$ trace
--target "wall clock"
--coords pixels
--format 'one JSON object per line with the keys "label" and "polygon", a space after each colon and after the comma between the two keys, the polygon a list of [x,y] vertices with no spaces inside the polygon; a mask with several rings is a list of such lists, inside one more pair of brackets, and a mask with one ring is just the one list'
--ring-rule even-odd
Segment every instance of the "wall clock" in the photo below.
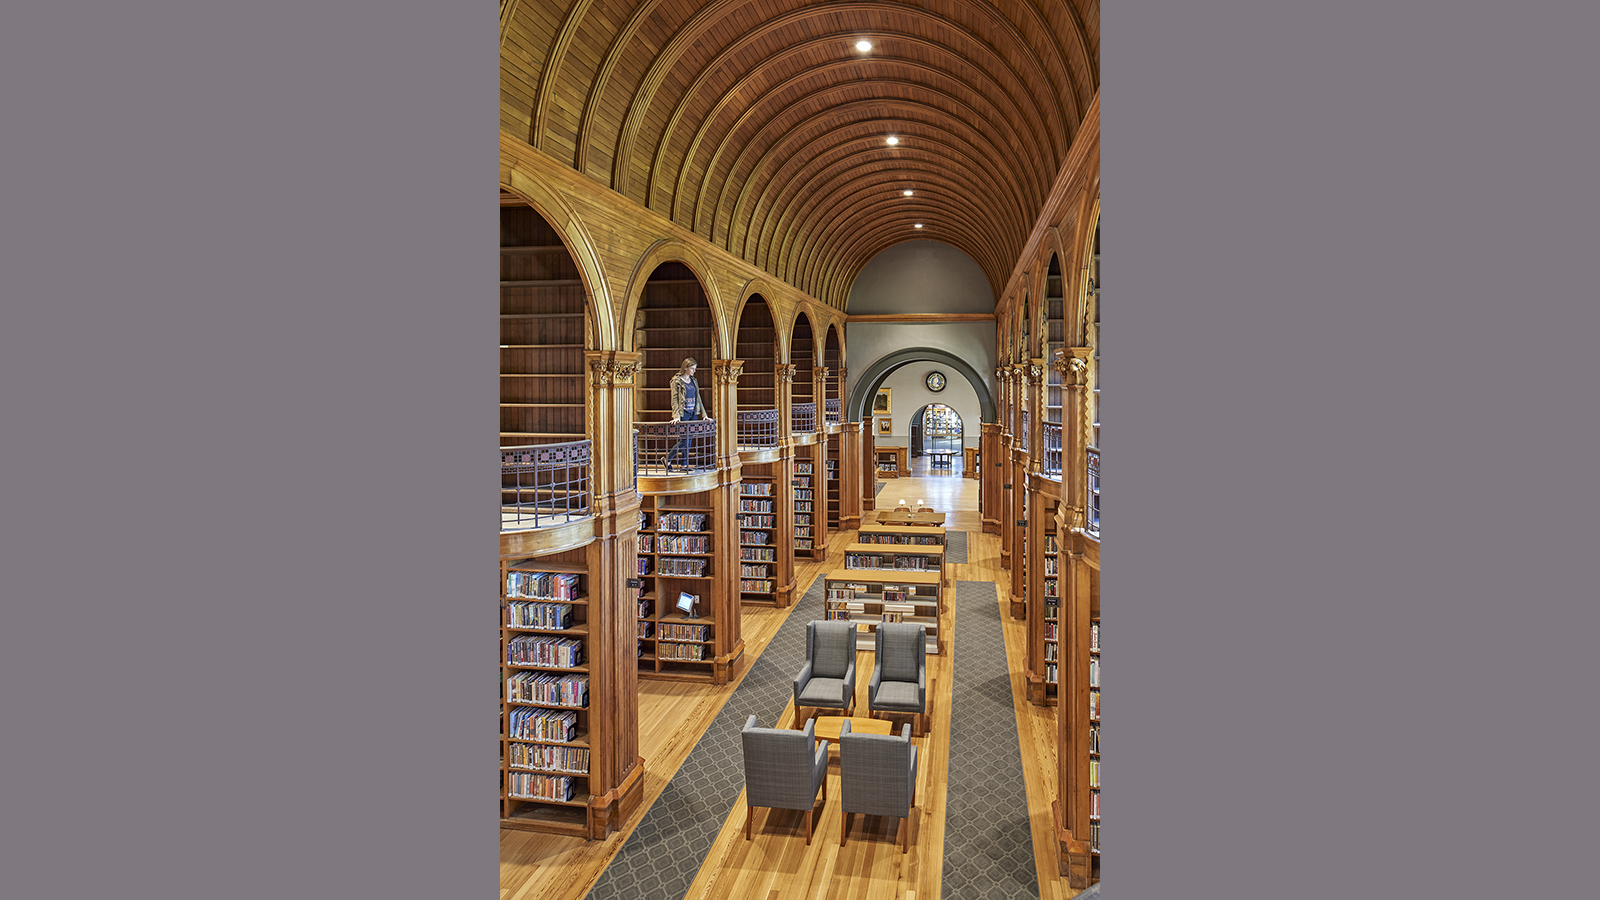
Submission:
{"label": "wall clock", "polygon": [[925,384],[929,391],[934,392],[940,392],[946,387],[946,379],[942,372],[935,371],[929,373],[925,379]]}

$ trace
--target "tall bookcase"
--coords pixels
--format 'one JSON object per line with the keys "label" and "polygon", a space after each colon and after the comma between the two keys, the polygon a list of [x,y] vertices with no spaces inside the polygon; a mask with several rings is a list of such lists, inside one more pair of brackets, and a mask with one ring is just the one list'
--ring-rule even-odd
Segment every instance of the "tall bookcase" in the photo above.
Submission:
{"label": "tall bookcase", "polygon": [[838,432],[827,436],[825,448],[823,480],[826,493],[826,523],[828,528],[836,530],[840,527],[840,505],[841,487],[840,474],[842,437]]}
{"label": "tall bookcase", "polygon": [[[587,300],[578,269],[558,234],[533,208],[508,206],[500,210],[500,446],[522,446],[580,440],[586,436],[585,351]],[[505,500],[515,500],[516,492],[504,491]],[[516,486],[510,481],[502,489]]]}
{"label": "tall bookcase", "polygon": [[1052,532],[1044,535],[1044,551],[1042,555],[1043,587],[1041,602],[1040,656],[1043,670],[1043,698],[1056,697],[1059,680],[1060,642],[1060,593],[1059,586],[1062,582],[1059,564],[1059,544],[1056,534]]}
{"label": "tall bookcase", "polygon": [[746,473],[739,487],[739,511],[740,599],[742,603],[778,606],[778,543],[782,533],[778,525],[778,500],[774,478],[769,475],[753,475]]}
{"label": "tall bookcase", "polygon": [[[640,677],[673,680],[718,681],[717,632],[722,626],[721,580],[715,552],[718,523],[711,490],[691,493],[643,495],[638,560],[640,586],[638,600],[638,663]],[[675,605],[682,592],[697,596],[696,617],[687,616]]]}
{"label": "tall bookcase", "polygon": [[886,620],[926,625],[926,653],[941,654],[943,644],[940,624],[943,612],[942,575],[934,571],[889,571],[858,569],[838,569],[825,577],[825,619],[849,621],[857,625],[857,650],[874,649],[876,625]]}
{"label": "tall bookcase", "polygon": [[1089,733],[1088,743],[1089,767],[1088,789],[1090,794],[1089,839],[1091,851],[1097,862],[1100,854],[1100,791],[1101,663],[1101,627],[1097,614],[1090,622],[1089,637],[1088,681],[1089,689],[1088,723]]}
{"label": "tall bookcase", "polygon": [[501,827],[588,836],[595,831],[590,802],[595,791],[591,788],[591,748],[604,741],[603,723],[591,717],[590,583],[585,549],[577,549],[539,558],[500,561],[501,679]]}
{"label": "tall bookcase", "polygon": [[818,477],[814,449],[815,445],[798,445],[796,449],[791,482],[793,517],[793,529],[792,546],[794,556],[820,560],[826,546],[818,539],[819,519],[824,513],[819,512],[826,501],[819,500]]}

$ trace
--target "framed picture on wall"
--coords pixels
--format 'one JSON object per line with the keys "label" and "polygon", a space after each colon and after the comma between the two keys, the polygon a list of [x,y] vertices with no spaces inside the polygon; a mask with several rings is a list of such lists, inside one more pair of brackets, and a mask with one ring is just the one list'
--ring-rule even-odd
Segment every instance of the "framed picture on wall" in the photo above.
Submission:
{"label": "framed picture on wall", "polygon": [[888,435],[892,434],[892,420],[885,416],[877,418],[878,427],[877,434],[882,435]]}
{"label": "framed picture on wall", "polygon": [[880,388],[877,393],[874,399],[872,411],[874,415],[889,415],[891,411],[890,396],[891,398],[891,389],[887,388]]}

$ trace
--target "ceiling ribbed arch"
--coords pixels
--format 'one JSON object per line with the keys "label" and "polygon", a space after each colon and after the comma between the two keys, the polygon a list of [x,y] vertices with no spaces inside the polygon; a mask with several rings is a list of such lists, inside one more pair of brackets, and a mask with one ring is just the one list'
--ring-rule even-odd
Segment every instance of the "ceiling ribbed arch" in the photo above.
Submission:
{"label": "ceiling ribbed arch", "polygon": [[[668,218],[832,308],[844,309],[851,281],[874,255],[903,240],[936,239],[958,248],[975,260],[996,289],[1008,280],[1082,121],[1099,94],[1099,0],[619,0],[501,0],[501,131]],[[870,53],[852,48],[858,38],[872,41]],[[904,139],[897,148],[884,144],[889,133]]]}

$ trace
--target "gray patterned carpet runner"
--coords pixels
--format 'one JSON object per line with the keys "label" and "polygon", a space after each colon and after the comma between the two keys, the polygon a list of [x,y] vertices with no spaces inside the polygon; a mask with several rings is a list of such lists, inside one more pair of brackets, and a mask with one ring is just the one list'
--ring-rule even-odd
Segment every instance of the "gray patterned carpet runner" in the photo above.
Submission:
{"label": "gray patterned carpet runner", "polygon": [[804,664],[806,623],[823,617],[823,579],[819,576],[791,613],[641,821],[588,894],[589,900],[677,900],[686,894],[745,784],[740,730],[748,716],[755,713],[761,726],[773,727],[792,696],[792,679]]}
{"label": "gray patterned carpet runner", "polygon": [[968,554],[968,534],[963,531],[947,531],[945,536],[946,544],[945,560],[947,564],[965,564],[969,563]]}
{"label": "gray patterned carpet runner", "polygon": [[959,581],[954,601],[956,646],[955,651],[945,841],[941,894],[950,898],[997,898],[1040,897],[1019,743],[996,587],[990,582]]}

